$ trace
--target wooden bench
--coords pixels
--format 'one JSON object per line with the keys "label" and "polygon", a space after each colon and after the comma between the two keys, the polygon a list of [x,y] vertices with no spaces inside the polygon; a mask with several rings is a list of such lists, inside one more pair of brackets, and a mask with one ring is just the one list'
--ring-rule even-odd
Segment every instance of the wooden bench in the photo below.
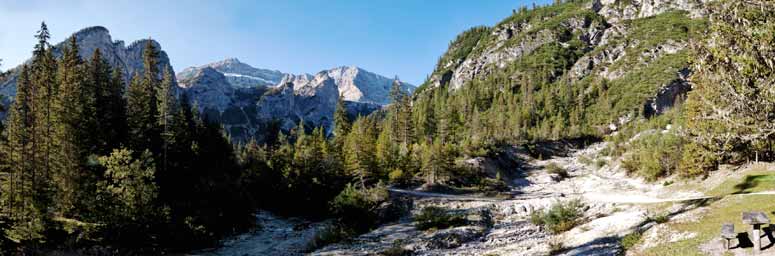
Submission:
{"label": "wooden bench", "polygon": [[727,250],[731,249],[730,248],[730,240],[735,239],[736,239],[737,235],[734,230],[734,224],[730,223],[725,223],[722,225],[721,232],[721,237],[726,240],[725,241],[724,248]]}

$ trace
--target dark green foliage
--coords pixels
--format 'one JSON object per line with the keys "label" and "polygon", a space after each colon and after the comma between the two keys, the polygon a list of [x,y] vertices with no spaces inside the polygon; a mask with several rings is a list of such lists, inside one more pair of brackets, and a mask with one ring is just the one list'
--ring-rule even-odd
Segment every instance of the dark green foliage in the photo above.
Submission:
{"label": "dark green foliage", "polygon": [[157,92],[160,87],[159,72],[157,60],[159,54],[153,44],[149,41],[146,45],[144,52],[144,73],[141,75],[135,74],[129,86],[127,97],[127,122],[128,126],[129,144],[132,149],[139,150],[150,147],[154,154],[159,153],[160,137],[160,131],[157,122],[158,115]]}
{"label": "dark green foliage", "polygon": [[343,191],[331,201],[331,209],[334,214],[339,217],[339,221],[358,232],[362,232],[366,231],[378,223],[378,219],[375,210],[380,204],[388,199],[388,191],[384,185],[378,185],[372,188],[366,189],[358,189],[350,183]]}
{"label": "dark green foliage", "polygon": [[569,230],[578,225],[582,218],[584,205],[578,200],[574,200],[570,201],[556,203],[549,208],[543,211],[537,211],[531,214],[530,219],[531,223],[541,226],[557,234]]}
{"label": "dark green foliage", "polygon": [[459,214],[446,212],[448,211],[444,209],[437,207],[430,206],[423,209],[418,215],[414,216],[415,227],[421,230],[436,229],[445,229],[450,227],[454,227],[463,225],[467,223],[465,217]]}
{"label": "dark green foliage", "polygon": [[625,235],[621,240],[621,243],[622,247],[625,252],[632,248],[639,243],[642,237],[642,233],[638,231]]}

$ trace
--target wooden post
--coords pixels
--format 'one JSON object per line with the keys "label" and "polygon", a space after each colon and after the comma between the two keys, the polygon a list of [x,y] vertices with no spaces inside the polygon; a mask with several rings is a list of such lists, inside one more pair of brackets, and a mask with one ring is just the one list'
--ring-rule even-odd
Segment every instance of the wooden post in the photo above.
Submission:
{"label": "wooden post", "polygon": [[758,224],[754,224],[752,233],[754,237],[753,244],[754,242],[754,252],[757,253],[761,250],[761,243],[760,228],[759,230],[760,225]]}

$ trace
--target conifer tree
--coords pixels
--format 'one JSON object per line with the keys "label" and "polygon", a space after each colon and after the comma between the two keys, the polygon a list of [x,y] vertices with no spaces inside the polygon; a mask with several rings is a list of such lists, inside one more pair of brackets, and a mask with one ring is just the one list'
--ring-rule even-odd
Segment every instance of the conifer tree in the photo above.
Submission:
{"label": "conifer tree", "polygon": [[351,127],[351,123],[349,117],[347,113],[347,109],[344,100],[344,96],[340,95],[337,101],[336,108],[334,114],[334,136],[340,137],[344,138],[349,132]]}
{"label": "conifer tree", "polygon": [[8,159],[10,163],[8,183],[4,186],[7,192],[0,195],[9,206],[10,210],[11,229],[7,231],[7,236],[21,241],[34,239],[41,236],[42,228],[34,223],[40,223],[41,214],[35,206],[33,195],[32,175],[34,166],[32,160],[33,150],[31,142],[33,135],[31,128],[34,120],[31,105],[31,85],[29,68],[23,64],[17,82],[17,92],[14,103],[11,107],[8,119],[7,142],[4,148],[8,153]]}
{"label": "conifer tree", "polygon": [[98,47],[94,52],[88,66],[87,74],[89,81],[90,92],[85,91],[85,97],[92,92],[92,100],[86,99],[86,111],[91,110],[93,114],[90,119],[95,121],[86,123],[84,128],[94,135],[91,152],[97,153],[101,155],[107,155],[116,145],[114,136],[119,136],[116,131],[118,127],[114,124],[115,120],[113,120],[115,99],[112,90],[113,82],[112,71],[110,65],[102,56],[100,49]]}
{"label": "conifer tree", "polygon": [[172,71],[168,68],[163,71],[163,78],[157,93],[157,108],[158,110],[157,125],[160,129],[161,138],[163,142],[162,149],[162,156],[161,171],[166,173],[168,165],[168,148],[170,144],[174,144],[175,137],[171,128],[173,120],[172,120],[175,114],[175,109],[177,104],[174,93],[174,89],[173,78],[171,73]]}
{"label": "conifer tree", "polygon": [[160,145],[160,130],[158,124],[158,107],[157,96],[159,85],[158,53],[156,47],[149,40],[145,48],[143,56],[144,60],[144,71],[141,77],[137,73],[130,84],[127,96],[127,115],[128,133],[130,141],[129,146],[136,152],[141,152],[149,148],[153,154],[158,156]]}
{"label": "conifer tree", "polygon": [[93,91],[89,90],[88,80],[86,76],[84,64],[79,55],[79,51],[75,38],[71,38],[68,45],[63,51],[63,56],[60,62],[57,74],[58,82],[60,86],[57,94],[55,110],[58,118],[56,126],[57,156],[56,171],[53,178],[57,188],[57,207],[63,214],[72,214],[78,204],[78,194],[81,189],[80,185],[84,184],[84,173],[82,164],[89,152],[91,134],[83,129],[84,122],[91,122],[86,116],[86,111],[93,110],[87,105],[90,100],[85,98],[93,98]]}
{"label": "conifer tree", "polygon": [[374,139],[374,123],[370,118],[364,117],[358,117],[354,123],[351,132],[347,137],[345,151],[345,167],[349,174],[356,178],[356,182],[363,188],[373,179],[373,172],[376,168],[374,149],[375,144]]}
{"label": "conifer tree", "polygon": [[34,191],[35,202],[40,205],[50,205],[51,189],[50,177],[52,170],[52,157],[55,152],[55,145],[53,133],[54,122],[56,118],[53,109],[55,94],[57,90],[56,71],[57,66],[51,47],[48,42],[50,35],[46,24],[42,23],[40,29],[35,37],[38,41],[33,52],[33,60],[31,64],[30,77],[31,86],[30,86],[32,123],[32,135],[31,142],[33,154],[31,160],[34,169],[32,173],[32,184]]}
{"label": "conifer tree", "polygon": [[100,123],[103,123],[103,127],[107,127],[107,131],[104,130],[106,146],[105,150],[110,150],[118,148],[126,143],[127,135],[127,126],[126,109],[127,103],[124,94],[126,85],[124,75],[120,68],[114,68],[112,72],[110,81],[106,90],[103,90],[102,98],[106,105],[100,105],[103,110]]}

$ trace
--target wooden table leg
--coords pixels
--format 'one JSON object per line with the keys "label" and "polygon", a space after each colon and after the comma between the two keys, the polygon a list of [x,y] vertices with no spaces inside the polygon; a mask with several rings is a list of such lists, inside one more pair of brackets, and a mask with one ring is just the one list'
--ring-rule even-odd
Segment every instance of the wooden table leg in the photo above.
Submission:
{"label": "wooden table leg", "polygon": [[754,240],[753,239],[754,247],[754,252],[759,252],[761,249],[761,245],[760,241],[761,239],[759,225],[757,224],[755,225],[753,225],[753,229],[752,233]]}

